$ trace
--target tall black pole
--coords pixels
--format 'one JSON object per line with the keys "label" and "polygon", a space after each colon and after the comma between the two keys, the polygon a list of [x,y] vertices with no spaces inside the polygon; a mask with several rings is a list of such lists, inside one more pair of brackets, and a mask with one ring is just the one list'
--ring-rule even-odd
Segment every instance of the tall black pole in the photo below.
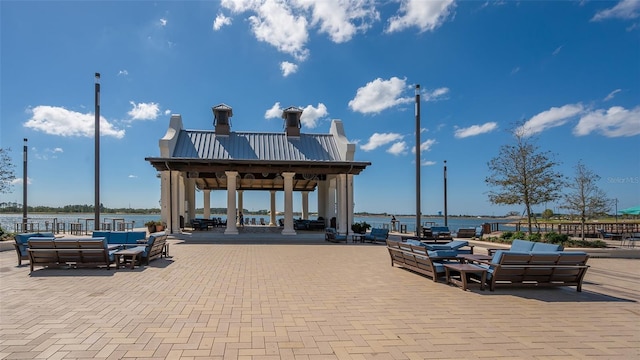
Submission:
{"label": "tall black pole", "polygon": [[446,165],[447,161],[445,159],[444,162],[444,226],[448,226],[448,221],[447,202],[447,169]]}
{"label": "tall black pole", "polygon": [[100,77],[100,73],[95,73],[95,144],[95,179],[94,194],[95,198],[94,203],[94,230],[99,230],[100,216],[100,82],[99,84]]}
{"label": "tall black pole", "polygon": [[420,122],[420,85],[416,83],[415,90],[415,120],[416,126],[415,130],[416,142],[415,148],[416,152],[416,235],[419,239],[422,235],[421,226],[421,199],[420,186],[421,182],[420,178],[421,168],[420,156],[421,148],[420,133],[421,129]]}
{"label": "tall black pole", "polygon": [[28,164],[27,157],[27,152],[28,148],[27,143],[27,138],[24,138],[23,155],[23,211],[22,228],[22,232],[27,232],[27,224],[28,220],[27,209],[28,205],[27,198],[27,186],[28,182],[27,165]]}

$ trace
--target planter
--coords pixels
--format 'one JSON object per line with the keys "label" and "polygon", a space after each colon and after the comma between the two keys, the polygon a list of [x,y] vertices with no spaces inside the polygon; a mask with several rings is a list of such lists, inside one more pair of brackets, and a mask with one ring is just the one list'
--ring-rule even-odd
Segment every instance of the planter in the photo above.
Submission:
{"label": "planter", "polygon": [[164,225],[156,225],[155,228],[155,232],[159,232],[164,230]]}
{"label": "planter", "polygon": [[156,232],[156,225],[151,225],[147,226],[147,228],[149,233],[153,233]]}

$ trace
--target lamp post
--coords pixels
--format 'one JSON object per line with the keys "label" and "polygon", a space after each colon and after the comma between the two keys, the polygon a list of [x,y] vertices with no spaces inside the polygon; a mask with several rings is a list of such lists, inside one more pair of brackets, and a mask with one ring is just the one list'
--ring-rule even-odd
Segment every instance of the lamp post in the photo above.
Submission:
{"label": "lamp post", "polygon": [[420,185],[421,181],[420,176],[421,171],[420,156],[421,149],[420,134],[420,85],[416,83],[415,90],[415,120],[416,152],[416,235],[419,239],[421,236],[421,200]]}
{"label": "lamp post", "polygon": [[447,162],[448,161],[444,160],[444,226],[448,226],[448,221],[447,202],[447,168],[446,164]]}
{"label": "lamp post", "polygon": [[617,224],[618,221],[618,200],[619,199],[615,198],[615,220]]}
{"label": "lamp post", "polygon": [[94,198],[94,230],[99,230],[100,216],[100,82],[99,84],[100,77],[100,73],[95,73],[95,125],[94,123],[95,131],[95,175]]}
{"label": "lamp post", "polygon": [[27,142],[27,138],[24,138],[23,155],[23,208],[22,231],[27,233],[27,224],[28,220],[27,213],[27,185],[28,181],[27,168],[27,153],[28,147]]}

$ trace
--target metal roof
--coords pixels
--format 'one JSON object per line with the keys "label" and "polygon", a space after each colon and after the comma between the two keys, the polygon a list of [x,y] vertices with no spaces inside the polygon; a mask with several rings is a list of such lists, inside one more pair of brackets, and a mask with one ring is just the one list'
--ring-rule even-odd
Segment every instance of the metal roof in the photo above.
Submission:
{"label": "metal roof", "polygon": [[216,135],[215,131],[197,130],[181,130],[172,156],[173,158],[211,160],[252,160],[275,161],[301,161],[324,162],[343,161],[334,138],[331,134],[301,134],[295,137],[288,136],[284,133],[232,132],[228,135]]}

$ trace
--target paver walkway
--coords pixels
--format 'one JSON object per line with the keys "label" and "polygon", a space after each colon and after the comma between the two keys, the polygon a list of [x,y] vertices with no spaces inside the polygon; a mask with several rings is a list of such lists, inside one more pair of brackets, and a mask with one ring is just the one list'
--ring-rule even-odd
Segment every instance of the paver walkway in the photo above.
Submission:
{"label": "paver walkway", "polygon": [[629,259],[591,259],[582,293],[576,293],[575,288],[474,290],[466,292],[390,265],[388,253],[383,245],[283,241],[275,244],[246,241],[217,243],[195,238],[182,242],[172,241],[171,258],[152,261],[149,266],[133,269],[107,270],[101,269],[37,270],[29,277],[29,266],[16,267],[15,252],[0,252],[0,359],[496,359],[639,358],[640,349],[640,261]]}

